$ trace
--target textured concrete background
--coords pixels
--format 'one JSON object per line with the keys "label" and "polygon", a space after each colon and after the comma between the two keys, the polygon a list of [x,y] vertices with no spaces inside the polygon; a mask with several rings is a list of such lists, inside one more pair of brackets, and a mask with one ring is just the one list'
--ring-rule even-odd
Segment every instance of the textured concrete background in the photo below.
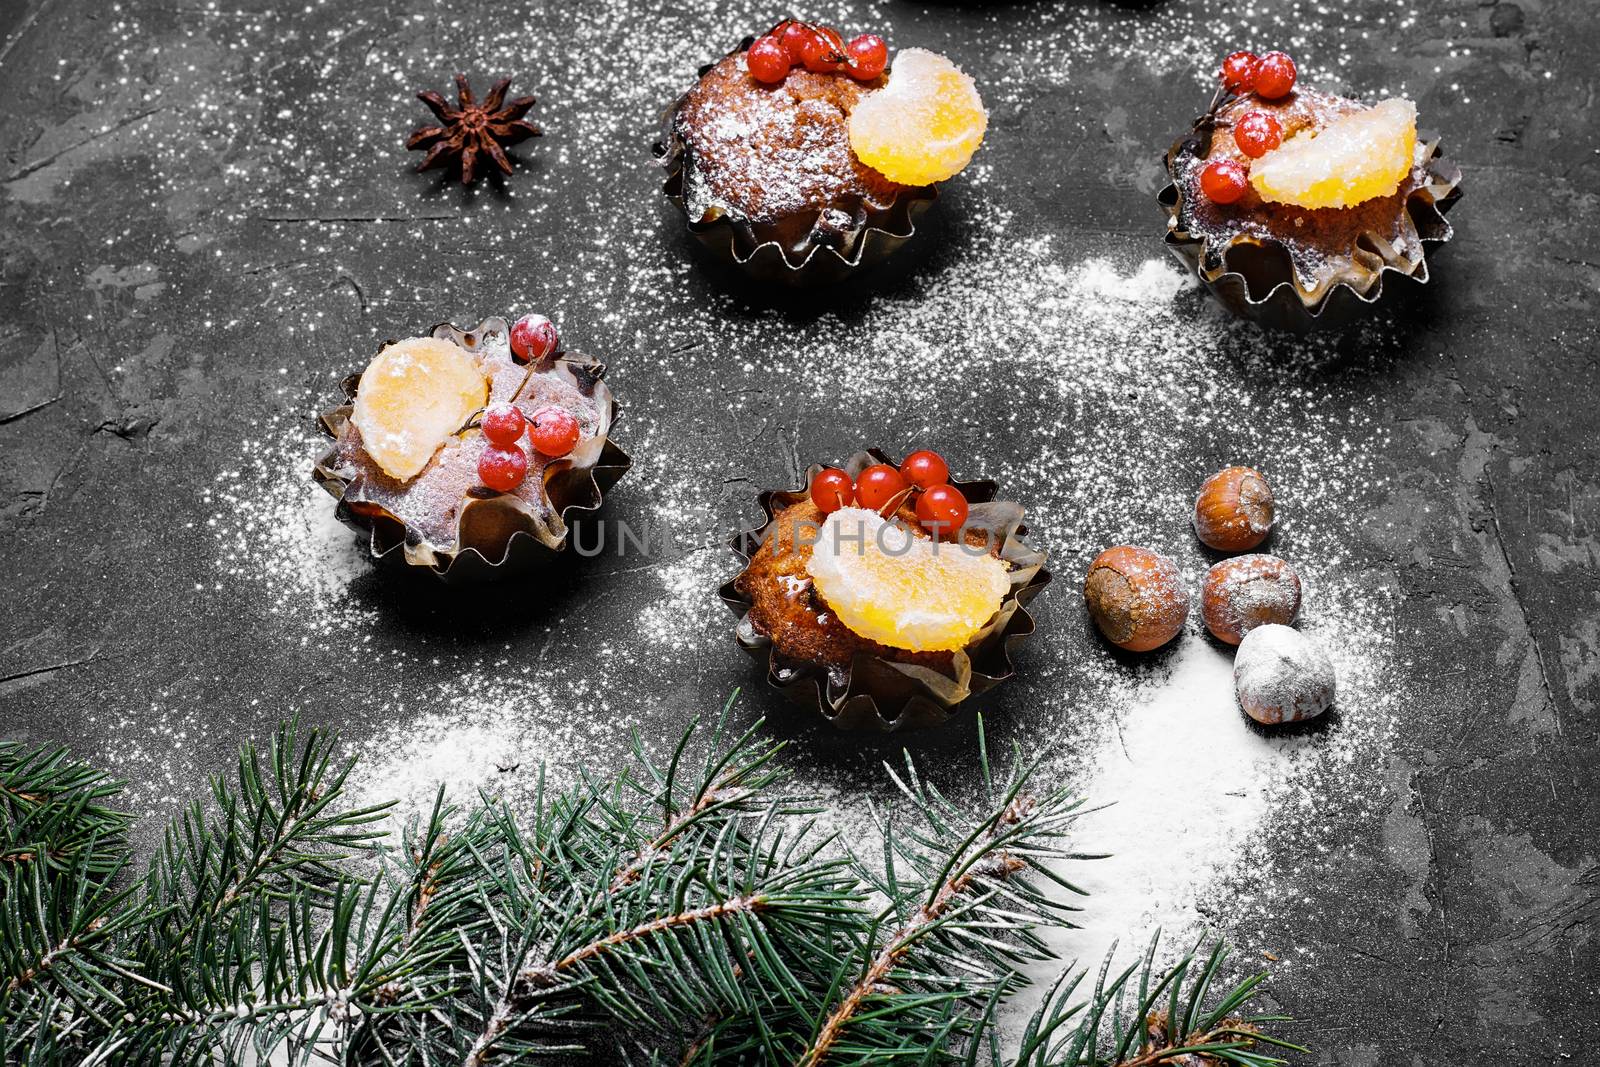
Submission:
{"label": "textured concrete background", "polygon": [[[211,488],[270,414],[303,431],[316,405],[378,341],[473,316],[528,306],[556,308],[566,334],[601,349],[610,337],[632,360],[619,370],[619,391],[636,414],[621,438],[636,455],[677,453],[717,483],[727,521],[750,515],[745,480],[772,485],[812,458],[875,440],[925,440],[930,424],[954,450],[973,453],[984,437],[966,426],[1010,414],[1010,398],[935,399],[841,414],[787,396],[774,380],[752,411],[674,368],[697,340],[674,332],[681,310],[705,305],[717,284],[692,267],[645,156],[658,90],[774,14],[407,1],[278,5],[10,0],[0,6],[0,729],[7,737],[67,742],[163,797],[221,768],[241,738],[262,736],[290,708],[360,736],[398,682],[387,670],[308,640],[257,605],[259,586],[218,581]],[[1600,1045],[1600,175],[1595,106],[1598,33],[1588,2],[861,6],[839,22],[887,27],[894,42],[929,41],[984,79],[1009,33],[1071,34],[1082,46],[1073,77],[1009,94],[981,161],[993,174],[986,195],[953,184],[930,235],[934,273],[959,260],[967,196],[990,195],[1038,212],[1038,226],[1068,246],[1131,256],[1159,255],[1155,159],[1204,97],[1193,73],[1215,62],[1216,40],[1197,44],[1190,71],[1151,71],[1129,47],[1095,49],[1092,36],[1261,21],[1297,54],[1343,70],[1354,85],[1405,82],[1468,175],[1459,228],[1436,277],[1374,351],[1344,345],[1312,380],[1318,397],[1367,405],[1361,414],[1388,431],[1374,465],[1383,498],[1346,516],[1351,556],[1397,589],[1406,716],[1380,764],[1387,818],[1348,830],[1349,862],[1309,868],[1282,907],[1276,944],[1300,946],[1318,960],[1274,984],[1277,998],[1324,1064],[1593,1063]],[[352,591],[420,695],[500,648],[586,671],[585,645],[612,640],[611,670],[643,672],[650,707],[636,713],[642,731],[669,738],[691,712],[756,679],[730,642],[662,670],[625,630],[659,587],[597,562],[540,584],[537,610],[505,610],[381,573],[359,576]],[[422,113],[409,95],[520,60],[551,135],[521,151],[521,173],[473,198],[419,176],[397,146]],[[1041,600],[1041,624],[1063,657],[1100,654],[1082,625],[1075,578],[1093,544],[1055,543],[1063,580]],[[657,284],[584,220],[631,213],[631,228],[661,233]],[[612,111],[577,106],[573,83],[642,62],[641,90],[613,93]],[[136,759],[125,749],[129,720],[188,716],[170,751]],[[984,706],[1021,721],[1045,696],[1025,674]],[[800,757],[827,766],[849,743],[798,728]],[[624,481],[611,505],[625,516],[651,500],[652,477]],[[1184,442],[1200,470],[1230,454],[1226,436]],[[911,743],[928,753],[970,741],[970,723]],[[644,697],[620,680],[606,711]],[[1120,432],[1086,409],[1083,435]],[[1007,70],[1012,85],[1028,84],[1026,63]]]}

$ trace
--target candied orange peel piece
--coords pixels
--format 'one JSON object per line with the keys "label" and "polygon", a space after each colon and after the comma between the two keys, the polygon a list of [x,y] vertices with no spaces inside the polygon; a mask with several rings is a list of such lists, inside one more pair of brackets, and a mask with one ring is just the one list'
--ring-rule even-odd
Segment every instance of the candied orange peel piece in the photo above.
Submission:
{"label": "candied orange peel piece", "polygon": [[432,337],[408,339],[386,347],[374,357],[361,376],[350,418],[361,434],[363,448],[385,473],[403,482],[412,479],[424,469],[443,443],[487,402],[488,380],[471,355],[451,342]]}
{"label": "candied orange peel piece", "polygon": [[862,162],[896,183],[913,186],[927,185],[952,177],[966,167],[985,136],[988,116],[973,80],[944,56],[920,48],[902,50],[895,58],[886,86],[858,101],[849,118],[850,147]]}
{"label": "candied orange peel piece", "polygon": [[1352,207],[1365,201],[1394,194],[1413,166],[1416,146],[1416,107],[1411,101],[1391,98],[1363,111],[1346,115],[1318,131],[1298,134],[1251,164],[1250,182],[1262,199],[1311,209]]}
{"label": "candied orange peel piece", "polygon": [[807,568],[817,591],[851,631],[884,645],[916,651],[954,650],[962,648],[994,617],[1010,587],[1006,564],[986,551],[922,537],[866,508],[848,507],[832,512],[821,526]]}

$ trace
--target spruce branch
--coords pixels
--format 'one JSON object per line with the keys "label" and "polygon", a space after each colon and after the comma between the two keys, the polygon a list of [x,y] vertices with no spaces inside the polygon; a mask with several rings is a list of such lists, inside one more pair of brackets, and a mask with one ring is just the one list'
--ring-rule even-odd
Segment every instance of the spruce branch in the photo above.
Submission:
{"label": "spruce branch", "polygon": [[1087,974],[1068,967],[1058,977],[1026,1027],[1013,1067],[1154,1067],[1160,1063],[1180,1067],[1280,1067],[1288,1062],[1270,1050],[1307,1051],[1267,1031],[1271,1024],[1290,1020],[1286,1016],[1241,1014],[1259,993],[1265,974],[1248,977],[1216,996],[1212,991],[1229,950],[1218,940],[1202,958],[1202,941],[1172,966],[1159,971],[1155,963],[1159,934],[1151,942],[1142,960],[1108,979],[1114,948],[1102,965],[1094,987],[1087,1000],[1073,999]]}
{"label": "spruce branch", "polygon": [[[121,911],[129,893],[116,884],[128,860],[125,836],[132,817],[101,802],[115,798],[122,784],[72,758],[62,747],[28,748],[15,742],[0,743],[0,1029],[0,1053],[8,1053],[14,1040],[42,1042],[30,1056],[57,1048],[53,1031],[67,1029],[76,1015],[84,1015],[104,1026],[121,1002],[104,977],[128,969],[114,947],[125,922]],[[26,1021],[19,1033],[13,1026],[16,1020]]]}
{"label": "spruce branch", "polygon": [[[727,706],[710,727],[691,726],[663,761],[634,739],[634,768],[550,792],[541,773],[532,802],[517,808],[487,797],[458,810],[440,790],[430,811],[396,829],[381,825],[383,806],[351,806],[344,792],[352,764],[334,758],[334,739],[287,722],[262,753],[246,744],[234,772],[174,818],[144,874],[135,876],[112,783],[59,752],[0,747],[0,799],[7,845],[34,840],[0,869],[0,1061],[22,1064],[387,1064],[498,1067],[563,1052],[649,1063],[976,1063],[983,1049],[1000,1064],[997,1012],[1026,981],[1021,965],[1049,957],[1042,928],[1070,924],[1079,892],[1060,871],[1079,804],[1065,787],[1041,788],[1015,748],[1006,774],[994,773],[979,731],[980,801],[951,800],[921,778],[911,760],[890,775],[901,796],[877,816],[882,856],[859,854],[828,830],[816,799],[786,791],[780,746],[730,728]],[[1152,948],[1141,972],[1102,973],[1086,1000],[1075,999],[1086,978],[1064,974],[1031,1024],[1016,1067],[1152,1067],[1159,1063],[1267,1065],[1289,1044],[1267,1033],[1276,1017],[1245,1014],[1260,978],[1214,994],[1222,954],[1155,974]]]}
{"label": "spruce branch", "polygon": [[253,743],[243,744],[233,780],[217,777],[211,781],[212,811],[194,801],[170,825],[144,880],[144,920],[136,949],[137,970],[152,983],[136,1003],[136,1015],[172,1029],[182,1043],[221,1037],[238,1028],[227,1020],[255,1021],[307,1010],[307,971],[319,971],[325,989],[339,977],[340,961],[327,955],[342,936],[352,920],[364,878],[356,873],[380,835],[371,825],[383,816],[385,806],[346,808],[340,803],[352,762],[334,763],[334,740],[318,729],[302,734],[293,719],[275,731],[264,762]]}
{"label": "spruce branch", "polygon": [[133,817],[101,803],[119,794],[123,784],[72,758],[64,747],[27,747],[17,742],[0,742],[0,893],[4,892],[10,870],[40,860],[63,871],[83,852],[90,858],[82,874],[103,879],[120,867],[119,850]]}
{"label": "spruce branch", "polygon": [[[633,856],[618,870],[610,889],[616,893],[635,880],[650,862],[661,859],[672,843],[702,825],[734,815],[750,815],[757,807],[750,802],[783,780],[783,773],[773,765],[785,745],[762,745],[757,742],[758,724],[727,744],[724,740],[734,700],[731,696],[709,738],[698,782],[686,802],[678,796],[677,786],[688,746],[698,732],[699,720],[694,720],[680,738],[665,769],[655,765],[636,732],[631,740],[635,761],[646,776],[643,783],[629,776],[622,781],[647,803],[661,809],[661,830],[634,851]],[[792,798],[778,809],[786,815],[808,814],[818,810]]]}
{"label": "spruce branch", "polygon": [[923,904],[893,932],[871,958],[863,974],[845,992],[799,1061],[802,1067],[813,1067],[826,1061],[845,1030],[870,995],[899,992],[887,981],[922,937],[928,935],[936,925],[948,918],[979,879],[1003,880],[1023,870],[1024,864],[996,844],[1007,831],[1015,827],[1035,805],[1031,798],[1018,798],[1006,806],[972,846],[972,855],[959,872],[950,874],[934,889],[932,897]]}
{"label": "spruce branch", "polygon": [[908,753],[903,772],[888,771],[916,824],[906,827],[879,811],[884,860],[877,870],[854,857],[857,875],[884,903],[850,944],[848,954],[827,974],[821,1002],[788,1018],[763,1020],[759,1028],[737,1019],[710,1026],[690,1047],[688,1062],[710,1063],[719,1055],[815,1065],[912,1057],[968,1044],[985,1024],[987,1006],[1022,984],[1019,964],[1049,955],[1035,930],[1064,922],[1073,909],[1046,886],[1082,893],[1050,868],[1077,855],[1063,848],[1063,839],[1082,807],[1067,788],[1036,790],[1032,785],[1036,765],[1027,764],[1014,749],[1009,772],[998,781],[989,762],[980,722],[979,769],[988,804],[977,811],[949,800],[921,779]]}
{"label": "spruce branch", "polygon": [[384,817],[388,804],[345,810],[338,806],[354,760],[334,765],[334,739],[314,729],[300,742],[297,720],[280,725],[270,744],[266,769],[252,741],[242,745],[235,779],[212,778],[211,791],[215,812],[208,814],[197,799],[169,830],[150,872],[149,891],[160,904],[179,903],[181,918],[172,932],[180,938],[258,890],[286,893],[337,884],[347,859],[383,835],[369,826]]}
{"label": "spruce branch", "polygon": [[[765,811],[725,808],[714,839],[707,838],[710,821],[666,844],[616,891],[616,853],[603,854],[593,847],[601,824],[615,828],[630,810],[609,802],[593,782],[551,806],[548,818],[536,819],[526,844],[540,846],[538,866],[549,886],[562,888],[554,907],[535,908],[541,924],[500,948],[498,967],[485,964],[489,953],[475,952],[480,987],[496,993],[479,1014],[482,1024],[464,1063],[479,1064],[550,1010],[565,1006],[564,1024],[597,1028],[621,1022],[666,1039],[678,1034],[681,1020],[726,1012],[747,1013],[782,1003],[804,1002],[812,960],[833,960],[838,928],[852,922],[860,900],[847,858],[819,859],[813,849],[786,842],[785,802],[773,800]],[[634,809],[625,839],[635,839],[647,812]]]}

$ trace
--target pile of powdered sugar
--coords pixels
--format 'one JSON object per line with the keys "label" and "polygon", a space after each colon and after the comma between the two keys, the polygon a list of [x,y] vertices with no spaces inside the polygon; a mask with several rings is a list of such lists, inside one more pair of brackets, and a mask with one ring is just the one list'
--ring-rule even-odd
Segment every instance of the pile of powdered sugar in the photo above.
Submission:
{"label": "pile of powdered sugar", "polygon": [[[541,786],[541,770],[547,771],[546,785],[555,791],[575,783],[578,770],[587,765],[605,765],[630,744],[624,720],[609,706],[598,680],[575,676],[558,679],[504,660],[470,668],[451,681],[397,693],[369,735],[348,737],[348,752],[361,758],[349,785],[352,805],[395,803],[393,814],[399,822],[428,814],[442,785],[449,803],[459,808],[477,803],[481,795],[519,804],[529,802]],[[584,708],[584,715],[570,714],[573,707]]]}
{"label": "pile of powdered sugar", "polygon": [[349,597],[349,584],[372,566],[354,535],[334,517],[333,498],[311,478],[314,461],[331,447],[331,441],[314,429],[305,406],[316,403],[315,397],[301,393],[291,400],[303,410],[287,406],[267,414],[239,450],[235,464],[219,472],[201,498],[213,511],[208,523],[215,540],[218,573],[223,579],[249,582],[258,601],[274,616],[293,619],[304,631],[304,640],[334,637],[374,621],[374,615]]}
{"label": "pile of powdered sugar", "polygon": [[1079,928],[1052,943],[1065,958],[1097,962],[1118,938],[1136,952],[1156,929],[1163,931],[1171,947],[1195,934],[1203,897],[1217,876],[1233,868],[1248,837],[1269,815],[1274,785],[1287,777],[1298,743],[1273,740],[1251,729],[1233,701],[1229,656],[1190,634],[1162,677],[1129,686],[1120,706],[1108,710],[1108,727],[1085,759],[1081,784],[1093,810],[1077,822],[1074,847],[1083,853],[1109,853],[1106,859],[1071,865],[1062,871],[1090,894]]}

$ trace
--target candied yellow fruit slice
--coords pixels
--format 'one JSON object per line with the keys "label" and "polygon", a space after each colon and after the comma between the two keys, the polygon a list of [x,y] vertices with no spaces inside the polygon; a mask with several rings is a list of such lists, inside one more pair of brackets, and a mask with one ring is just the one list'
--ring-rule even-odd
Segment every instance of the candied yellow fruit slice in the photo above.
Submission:
{"label": "candied yellow fruit slice", "polygon": [[1393,195],[1413,166],[1416,140],[1416,107],[1411,101],[1393,98],[1335,121],[1318,132],[1298,134],[1251,164],[1250,182],[1263,200],[1284,203],[1309,209],[1350,207],[1378,197]]}
{"label": "candied yellow fruit slice", "polygon": [[962,545],[923,538],[867,509],[848,507],[833,512],[821,526],[807,567],[816,589],[850,631],[881,644],[916,651],[961,649],[995,615],[1010,585],[1004,563],[988,553]]}
{"label": "candied yellow fruit slice", "polygon": [[390,476],[405,482],[420,473],[443,443],[486,403],[489,382],[470,354],[454,344],[437,338],[412,338],[385,348],[370,362],[360,378],[351,420],[360,432],[366,453]]}
{"label": "candied yellow fruit slice", "polygon": [[896,183],[913,186],[926,185],[953,177],[967,166],[986,133],[987,114],[973,80],[944,56],[920,48],[902,50],[896,57],[886,86],[858,101],[849,118],[850,147],[862,162]]}

